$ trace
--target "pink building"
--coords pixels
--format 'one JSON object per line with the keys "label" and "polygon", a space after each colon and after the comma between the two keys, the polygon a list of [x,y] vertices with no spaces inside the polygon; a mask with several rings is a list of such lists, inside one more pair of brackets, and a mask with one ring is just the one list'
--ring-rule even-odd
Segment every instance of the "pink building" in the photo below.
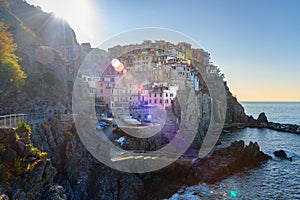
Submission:
{"label": "pink building", "polygon": [[148,91],[148,100],[147,98],[148,104],[161,106],[161,108],[166,109],[169,107],[171,107],[173,99],[176,95],[177,89],[179,88],[175,87],[167,87],[162,84],[160,85],[156,85],[152,88],[153,89]]}

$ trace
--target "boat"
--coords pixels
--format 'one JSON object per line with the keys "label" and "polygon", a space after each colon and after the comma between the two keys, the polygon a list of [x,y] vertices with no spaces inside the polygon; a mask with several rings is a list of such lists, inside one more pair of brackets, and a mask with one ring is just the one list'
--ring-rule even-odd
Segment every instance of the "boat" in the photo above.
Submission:
{"label": "boat", "polygon": [[124,122],[130,125],[141,125],[141,122],[136,119],[135,119],[130,116],[124,116],[123,119]]}

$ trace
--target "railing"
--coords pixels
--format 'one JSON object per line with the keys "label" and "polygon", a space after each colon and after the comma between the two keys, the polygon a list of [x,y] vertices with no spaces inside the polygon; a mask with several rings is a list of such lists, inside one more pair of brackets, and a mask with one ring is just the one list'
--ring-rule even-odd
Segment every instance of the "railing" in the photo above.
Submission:
{"label": "railing", "polygon": [[0,127],[17,127],[17,124],[20,122],[26,122],[31,125],[34,124],[38,124],[47,122],[49,118],[53,114],[49,113],[31,113],[27,114],[12,114],[8,115],[0,116]]}

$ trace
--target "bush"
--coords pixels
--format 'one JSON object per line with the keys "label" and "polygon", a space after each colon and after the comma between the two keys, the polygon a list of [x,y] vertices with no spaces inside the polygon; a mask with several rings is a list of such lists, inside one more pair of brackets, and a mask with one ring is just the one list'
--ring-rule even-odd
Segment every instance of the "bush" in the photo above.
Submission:
{"label": "bush", "polygon": [[16,133],[19,135],[25,132],[27,136],[28,139],[30,139],[31,135],[31,127],[27,124],[29,123],[23,122],[19,122],[17,125]]}
{"label": "bush", "polygon": [[0,88],[6,89],[5,88],[7,87],[4,86],[10,85],[12,82],[14,86],[19,87],[23,85],[27,76],[24,72],[22,68],[18,63],[19,59],[15,54],[16,47],[17,47],[13,40],[13,36],[12,35],[8,30],[8,25],[0,21],[0,77],[1,83]]}

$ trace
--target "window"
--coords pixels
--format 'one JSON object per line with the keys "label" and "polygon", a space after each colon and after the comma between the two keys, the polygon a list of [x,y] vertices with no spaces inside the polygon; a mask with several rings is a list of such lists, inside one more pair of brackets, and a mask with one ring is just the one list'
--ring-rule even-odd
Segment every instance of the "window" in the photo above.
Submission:
{"label": "window", "polygon": [[166,93],[166,97],[168,97],[168,93]]}
{"label": "window", "polygon": [[157,96],[155,92],[154,95],[155,98]]}
{"label": "window", "polygon": [[168,104],[168,99],[167,100],[166,98],[165,103]]}
{"label": "window", "polygon": [[151,99],[150,98],[149,103],[151,103]]}
{"label": "window", "polygon": [[160,101],[161,105],[163,101],[162,100],[161,98]]}
{"label": "window", "polygon": [[160,97],[162,97],[162,93],[160,93]]}
{"label": "window", "polygon": [[151,93],[149,93],[149,97],[151,97]]}
{"label": "window", "polygon": [[171,92],[170,97],[173,97],[173,93],[172,94]]}
{"label": "window", "polygon": [[103,83],[101,83],[100,85],[102,88],[103,84]]}
{"label": "window", "polygon": [[103,94],[103,90],[101,88],[100,93],[101,94]]}
{"label": "window", "polygon": [[157,102],[156,98],[154,101],[155,105]]}

